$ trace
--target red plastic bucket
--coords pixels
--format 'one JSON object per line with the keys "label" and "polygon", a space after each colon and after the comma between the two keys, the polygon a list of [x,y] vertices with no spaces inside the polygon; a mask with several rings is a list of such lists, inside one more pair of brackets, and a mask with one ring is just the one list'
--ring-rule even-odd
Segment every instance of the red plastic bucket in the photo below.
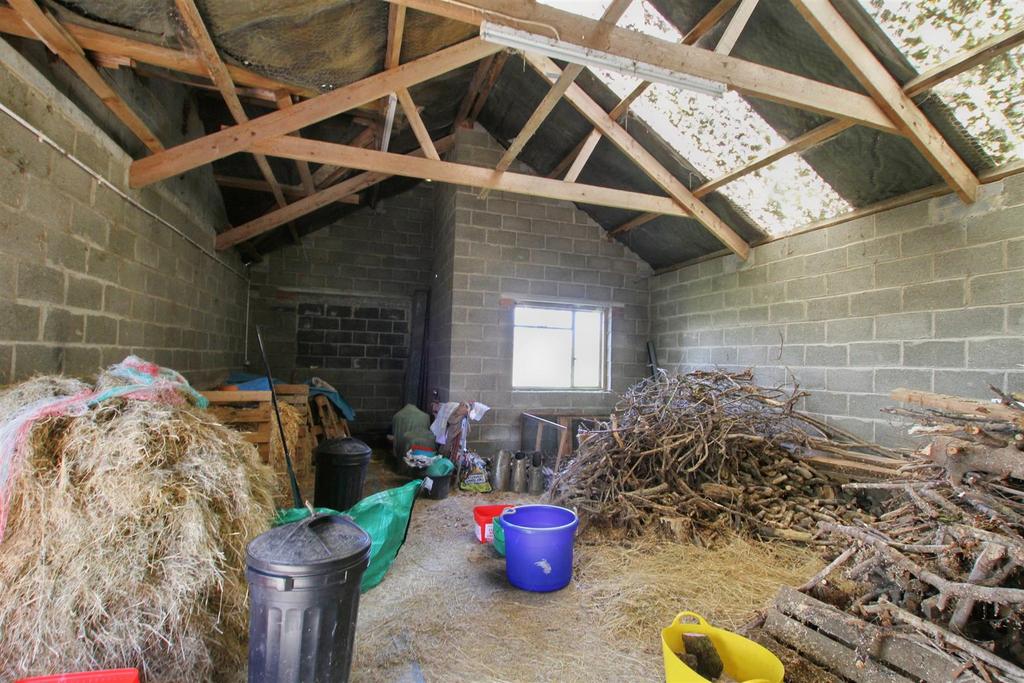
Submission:
{"label": "red plastic bucket", "polygon": [[139,683],[140,679],[138,669],[122,669],[60,674],[20,679],[14,683]]}
{"label": "red plastic bucket", "polygon": [[498,504],[492,505],[478,506],[474,508],[475,534],[478,541],[485,544],[493,541],[493,518],[501,514],[506,509],[514,506],[510,504]]}

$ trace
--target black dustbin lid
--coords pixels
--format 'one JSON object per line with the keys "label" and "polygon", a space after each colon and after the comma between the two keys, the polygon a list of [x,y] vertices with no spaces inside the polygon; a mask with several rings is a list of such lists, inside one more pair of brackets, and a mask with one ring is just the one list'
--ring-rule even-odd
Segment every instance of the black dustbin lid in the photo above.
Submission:
{"label": "black dustbin lid", "polygon": [[358,439],[350,437],[331,439],[325,441],[316,448],[316,458],[317,464],[325,464],[338,466],[355,465],[365,465],[370,459],[373,450],[365,443]]}
{"label": "black dustbin lid", "polygon": [[368,534],[348,517],[329,514],[318,514],[303,520],[274,528],[255,538],[247,547],[247,563],[250,568],[266,574],[278,574],[286,576],[302,576],[345,571],[362,563],[369,554],[371,540]]}

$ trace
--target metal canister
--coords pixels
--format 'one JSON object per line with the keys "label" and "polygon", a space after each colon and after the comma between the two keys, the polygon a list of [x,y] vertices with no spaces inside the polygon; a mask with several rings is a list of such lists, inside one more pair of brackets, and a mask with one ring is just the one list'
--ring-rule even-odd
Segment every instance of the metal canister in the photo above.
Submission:
{"label": "metal canister", "polygon": [[492,468],[491,478],[493,489],[499,491],[507,491],[511,489],[510,485],[511,481],[511,467],[513,455],[511,451],[507,450],[500,450],[494,460]]}
{"label": "metal canister", "polygon": [[528,489],[530,494],[535,495],[541,495],[545,490],[545,478],[543,464],[536,464],[536,459],[535,462],[529,469],[529,476]]}
{"label": "metal canister", "polygon": [[525,457],[514,460],[512,471],[512,490],[518,493],[526,493],[528,490],[528,472],[529,460]]}

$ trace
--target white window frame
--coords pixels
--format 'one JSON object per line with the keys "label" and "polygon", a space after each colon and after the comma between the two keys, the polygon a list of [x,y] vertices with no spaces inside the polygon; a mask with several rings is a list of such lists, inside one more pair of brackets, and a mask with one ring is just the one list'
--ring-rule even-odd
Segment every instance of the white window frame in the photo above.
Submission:
{"label": "white window frame", "polygon": [[[514,375],[512,390],[517,391],[596,392],[608,392],[611,382],[610,344],[611,332],[611,311],[607,306],[573,303],[563,303],[548,301],[516,301],[512,308],[512,332],[513,338],[512,361],[514,365],[516,349],[514,340],[516,328],[545,329],[566,329],[561,327],[556,328],[540,325],[517,325],[515,321],[515,310],[520,307],[527,308],[545,308],[572,312],[571,343],[572,349],[570,375],[571,385],[567,387],[559,386],[530,386],[514,384]],[[598,311],[601,315],[601,331],[599,369],[600,384],[592,386],[575,386],[575,359],[576,311]]]}

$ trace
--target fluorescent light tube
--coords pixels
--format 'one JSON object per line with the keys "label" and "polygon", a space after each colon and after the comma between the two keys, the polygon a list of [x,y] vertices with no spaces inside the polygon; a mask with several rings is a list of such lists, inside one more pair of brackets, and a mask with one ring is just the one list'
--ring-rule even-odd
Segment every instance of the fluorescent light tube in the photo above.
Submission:
{"label": "fluorescent light tube", "polygon": [[522,51],[542,54],[548,57],[586,66],[605,69],[641,79],[716,97],[722,96],[726,89],[725,84],[702,78],[669,70],[662,67],[625,58],[620,56],[490,22],[485,21],[480,24],[480,36],[483,41]]}

